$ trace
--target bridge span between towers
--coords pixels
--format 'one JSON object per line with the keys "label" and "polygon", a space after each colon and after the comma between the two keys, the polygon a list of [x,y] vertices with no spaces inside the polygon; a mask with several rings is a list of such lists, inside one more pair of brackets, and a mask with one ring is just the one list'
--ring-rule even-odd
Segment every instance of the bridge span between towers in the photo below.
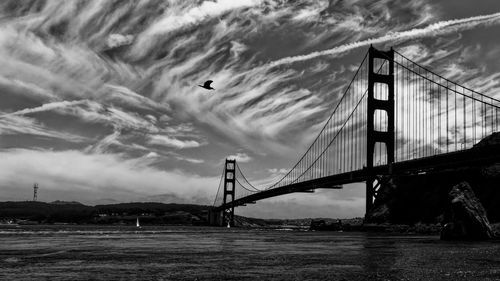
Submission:
{"label": "bridge span between towers", "polygon": [[406,57],[395,50],[383,51],[370,47],[360,64],[354,76],[339,99],[315,140],[291,169],[271,185],[257,187],[249,182],[235,160],[226,159],[214,204],[208,219],[214,225],[234,225],[234,208],[268,198],[296,192],[309,192],[321,188],[337,189],[346,183],[366,182],[366,211],[371,209],[382,179],[387,176],[428,173],[465,166],[483,165],[500,161],[500,145],[476,145],[479,141],[499,130],[500,100],[480,93],[451,81]]}

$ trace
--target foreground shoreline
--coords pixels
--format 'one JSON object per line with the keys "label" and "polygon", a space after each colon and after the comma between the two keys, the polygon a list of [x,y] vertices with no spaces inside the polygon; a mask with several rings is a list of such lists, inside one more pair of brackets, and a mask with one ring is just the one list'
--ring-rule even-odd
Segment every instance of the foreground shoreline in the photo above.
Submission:
{"label": "foreground shoreline", "polygon": [[289,231],[304,232],[359,233],[371,233],[421,235],[439,235],[441,228],[437,226],[419,225],[415,226],[403,225],[391,225],[387,224],[379,225],[372,224],[368,225],[361,225],[342,230],[326,229],[311,229],[310,227],[291,225],[250,226],[236,226],[231,228],[214,226],[180,225],[145,225],[138,227],[131,225],[109,224],[84,224],[62,223],[56,223],[52,224],[0,224],[0,231],[5,230],[30,230],[36,233],[37,230],[46,231],[73,230],[78,231],[83,230],[116,229],[122,231],[148,231],[175,229],[180,229],[188,231],[198,231],[202,232],[211,230],[224,231]]}
{"label": "foreground shoreline", "polygon": [[[86,280],[296,280],[399,280],[404,277],[408,280],[498,280],[500,273],[497,265],[500,252],[500,241],[461,242],[441,241],[437,235],[412,235],[396,233],[348,232],[324,231],[288,231],[264,229],[187,226],[146,226],[140,231],[131,226],[102,226],[74,225],[62,227],[58,225],[17,226],[0,230],[0,280]],[[28,231],[17,233],[19,229]]]}

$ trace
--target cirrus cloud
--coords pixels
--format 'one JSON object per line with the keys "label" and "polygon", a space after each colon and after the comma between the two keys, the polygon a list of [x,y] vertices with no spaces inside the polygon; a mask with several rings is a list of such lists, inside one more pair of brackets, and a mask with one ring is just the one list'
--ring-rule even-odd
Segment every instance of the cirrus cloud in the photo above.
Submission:
{"label": "cirrus cloud", "polygon": [[238,162],[245,163],[250,162],[253,158],[248,155],[249,154],[239,152],[233,155],[230,155],[225,158],[235,160]]}
{"label": "cirrus cloud", "polygon": [[202,146],[203,144],[197,141],[193,140],[182,140],[164,135],[150,135],[148,139],[148,143],[151,144],[158,145],[175,148],[180,149],[193,148]]}

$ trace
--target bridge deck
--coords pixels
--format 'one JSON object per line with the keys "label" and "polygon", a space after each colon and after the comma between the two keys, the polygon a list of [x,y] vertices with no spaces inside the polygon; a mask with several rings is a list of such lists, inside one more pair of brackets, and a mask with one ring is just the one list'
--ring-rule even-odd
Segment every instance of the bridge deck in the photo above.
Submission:
{"label": "bridge deck", "polygon": [[221,210],[246,204],[273,197],[291,193],[300,192],[323,188],[335,188],[339,185],[366,181],[369,175],[395,175],[414,174],[428,172],[433,172],[462,167],[470,167],[486,165],[500,161],[500,145],[491,145],[493,146],[475,147],[470,149],[442,154],[435,156],[428,157],[374,167],[371,172],[365,169],[329,176],[262,191],[245,197],[240,198],[224,205],[219,206],[214,210]]}

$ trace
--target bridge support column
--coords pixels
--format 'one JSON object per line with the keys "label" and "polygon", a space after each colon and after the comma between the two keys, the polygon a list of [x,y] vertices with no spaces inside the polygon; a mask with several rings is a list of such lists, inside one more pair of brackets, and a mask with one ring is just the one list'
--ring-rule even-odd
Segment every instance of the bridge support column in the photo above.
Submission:
{"label": "bridge support column", "polygon": [[[389,165],[394,162],[395,147],[394,96],[394,52],[392,48],[388,51],[380,51],[371,46],[369,52],[368,69],[368,81],[367,114],[367,171],[369,176],[366,182],[366,214],[372,209],[376,192],[374,184],[376,175],[373,173],[375,150],[376,143],[383,143],[386,147],[386,164]],[[379,128],[387,127],[387,131],[380,131],[375,128],[375,114],[377,110],[385,111],[387,115],[387,125],[379,124]],[[376,84],[387,85],[387,99],[381,99],[381,95],[375,96],[375,90]],[[375,59],[379,59],[388,63],[388,68],[380,68],[383,70],[389,70],[384,73],[379,73],[378,69],[374,69],[375,65]]]}
{"label": "bridge support column", "polygon": [[[232,160],[226,159],[225,166],[224,184],[223,203],[225,205],[235,200],[235,176],[236,160]],[[234,206],[230,207],[230,208],[223,210],[222,219],[223,226],[226,225],[234,226]]]}
{"label": "bridge support column", "polygon": [[223,213],[224,212],[213,209],[210,209],[208,213],[208,222],[210,226],[221,226],[223,225],[223,221],[222,217]]}

